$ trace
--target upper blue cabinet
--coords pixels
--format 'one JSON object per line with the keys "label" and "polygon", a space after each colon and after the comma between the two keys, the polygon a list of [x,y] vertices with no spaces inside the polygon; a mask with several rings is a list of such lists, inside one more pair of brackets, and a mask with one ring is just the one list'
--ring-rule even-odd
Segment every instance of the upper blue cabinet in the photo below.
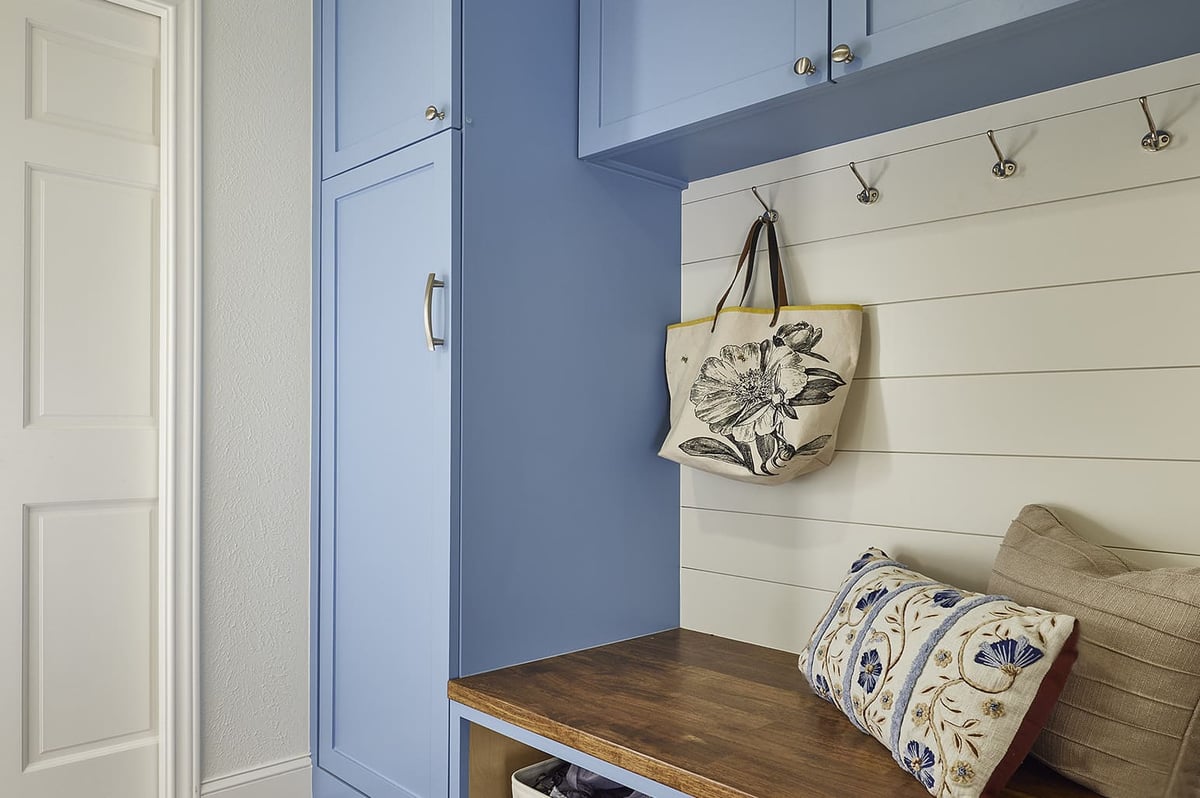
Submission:
{"label": "upper blue cabinet", "polygon": [[835,81],[851,74],[1018,21],[1046,11],[1073,3],[1078,0],[958,0],[830,0],[831,38],[830,48],[831,74]]}
{"label": "upper blue cabinet", "polygon": [[[828,79],[828,0],[625,0],[581,0],[579,152],[584,157],[821,84]],[[797,60],[808,59],[797,72]]]}
{"label": "upper blue cabinet", "polygon": [[676,185],[889,130],[1200,52],[1200,2],[1193,0],[909,0],[581,0],[579,156],[610,167]]}
{"label": "upper blue cabinet", "polygon": [[327,0],[322,7],[322,136],[321,177],[330,177],[451,127],[459,127],[458,1],[442,0]]}

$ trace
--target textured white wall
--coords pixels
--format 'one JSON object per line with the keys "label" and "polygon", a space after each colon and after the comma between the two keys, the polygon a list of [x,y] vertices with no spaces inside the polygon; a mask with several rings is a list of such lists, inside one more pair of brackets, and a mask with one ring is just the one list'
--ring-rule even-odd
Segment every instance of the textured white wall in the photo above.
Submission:
{"label": "textured white wall", "polygon": [[201,643],[202,779],[209,780],[308,754],[309,450],[311,224],[310,219],[312,5],[308,0],[203,0],[203,246],[204,294],[201,573]]}

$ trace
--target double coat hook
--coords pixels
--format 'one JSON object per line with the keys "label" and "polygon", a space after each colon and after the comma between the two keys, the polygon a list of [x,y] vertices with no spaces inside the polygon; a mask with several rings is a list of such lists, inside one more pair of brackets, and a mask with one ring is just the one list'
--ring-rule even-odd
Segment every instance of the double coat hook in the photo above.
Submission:
{"label": "double coat hook", "polygon": [[762,218],[764,222],[773,223],[778,221],[779,216],[777,212],[768,206],[759,194],[756,186],[751,186],[751,190],[755,197],[763,207],[764,211]]}
{"label": "double coat hook", "polygon": [[1005,158],[997,144],[993,130],[989,130],[985,131],[998,160],[992,167],[992,173],[995,178],[1000,179],[1005,179],[1015,174],[1018,168],[1016,162]]}
{"label": "double coat hook", "polygon": [[1156,152],[1165,148],[1171,143],[1172,137],[1168,131],[1158,129],[1149,109],[1146,96],[1141,96],[1139,101],[1147,122],[1149,131],[1141,140],[1142,147],[1149,152]]}
{"label": "double coat hook", "polygon": [[867,184],[858,171],[854,162],[849,162],[849,168],[862,186],[862,190],[857,196],[858,202],[865,205],[873,204],[879,200],[880,196],[880,192],[875,188]]}

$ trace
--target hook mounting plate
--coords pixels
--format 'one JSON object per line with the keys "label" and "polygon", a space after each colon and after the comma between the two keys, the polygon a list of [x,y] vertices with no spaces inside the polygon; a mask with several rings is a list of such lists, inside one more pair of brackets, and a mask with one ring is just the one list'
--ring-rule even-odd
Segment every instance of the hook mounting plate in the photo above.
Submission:
{"label": "hook mounting plate", "polygon": [[1161,130],[1155,130],[1146,134],[1142,139],[1141,144],[1144,149],[1151,152],[1156,152],[1165,148],[1171,143],[1172,138],[1169,132]]}
{"label": "hook mounting plate", "polygon": [[880,192],[875,187],[868,187],[857,194],[857,199],[860,204],[873,204],[879,200],[880,196]]}

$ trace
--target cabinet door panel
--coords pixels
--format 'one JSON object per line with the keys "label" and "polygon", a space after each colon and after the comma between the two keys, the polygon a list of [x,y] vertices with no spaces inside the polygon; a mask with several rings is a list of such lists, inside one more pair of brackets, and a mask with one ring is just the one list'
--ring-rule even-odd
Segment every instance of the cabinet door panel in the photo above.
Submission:
{"label": "cabinet door panel", "polygon": [[371,798],[428,798],[446,793],[448,734],[445,683],[449,676],[450,428],[450,351],[427,352],[421,300],[429,271],[448,284],[435,293],[434,331],[450,342],[447,292],[453,290],[454,259],[452,189],[456,177],[458,132],[450,132],[324,182],[322,194],[320,524],[318,709],[318,765]]}
{"label": "cabinet door panel", "polygon": [[[826,81],[828,0],[747,0],[733,4],[725,0],[583,0],[581,7],[580,76],[580,155],[588,155],[780,96]],[[811,76],[797,76],[792,65],[802,55],[814,60],[819,71]]]}
{"label": "cabinet door panel", "polygon": [[855,59],[849,63],[833,63],[830,68],[833,80],[891,61],[1072,3],[1076,0],[920,0],[831,0],[831,47],[841,44],[849,45]]}
{"label": "cabinet door panel", "polygon": [[[458,45],[457,24],[459,2],[447,0],[324,0],[322,8],[322,175],[327,178],[448,128],[457,126]],[[446,114],[445,119],[426,120],[425,110],[430,104]]]}

